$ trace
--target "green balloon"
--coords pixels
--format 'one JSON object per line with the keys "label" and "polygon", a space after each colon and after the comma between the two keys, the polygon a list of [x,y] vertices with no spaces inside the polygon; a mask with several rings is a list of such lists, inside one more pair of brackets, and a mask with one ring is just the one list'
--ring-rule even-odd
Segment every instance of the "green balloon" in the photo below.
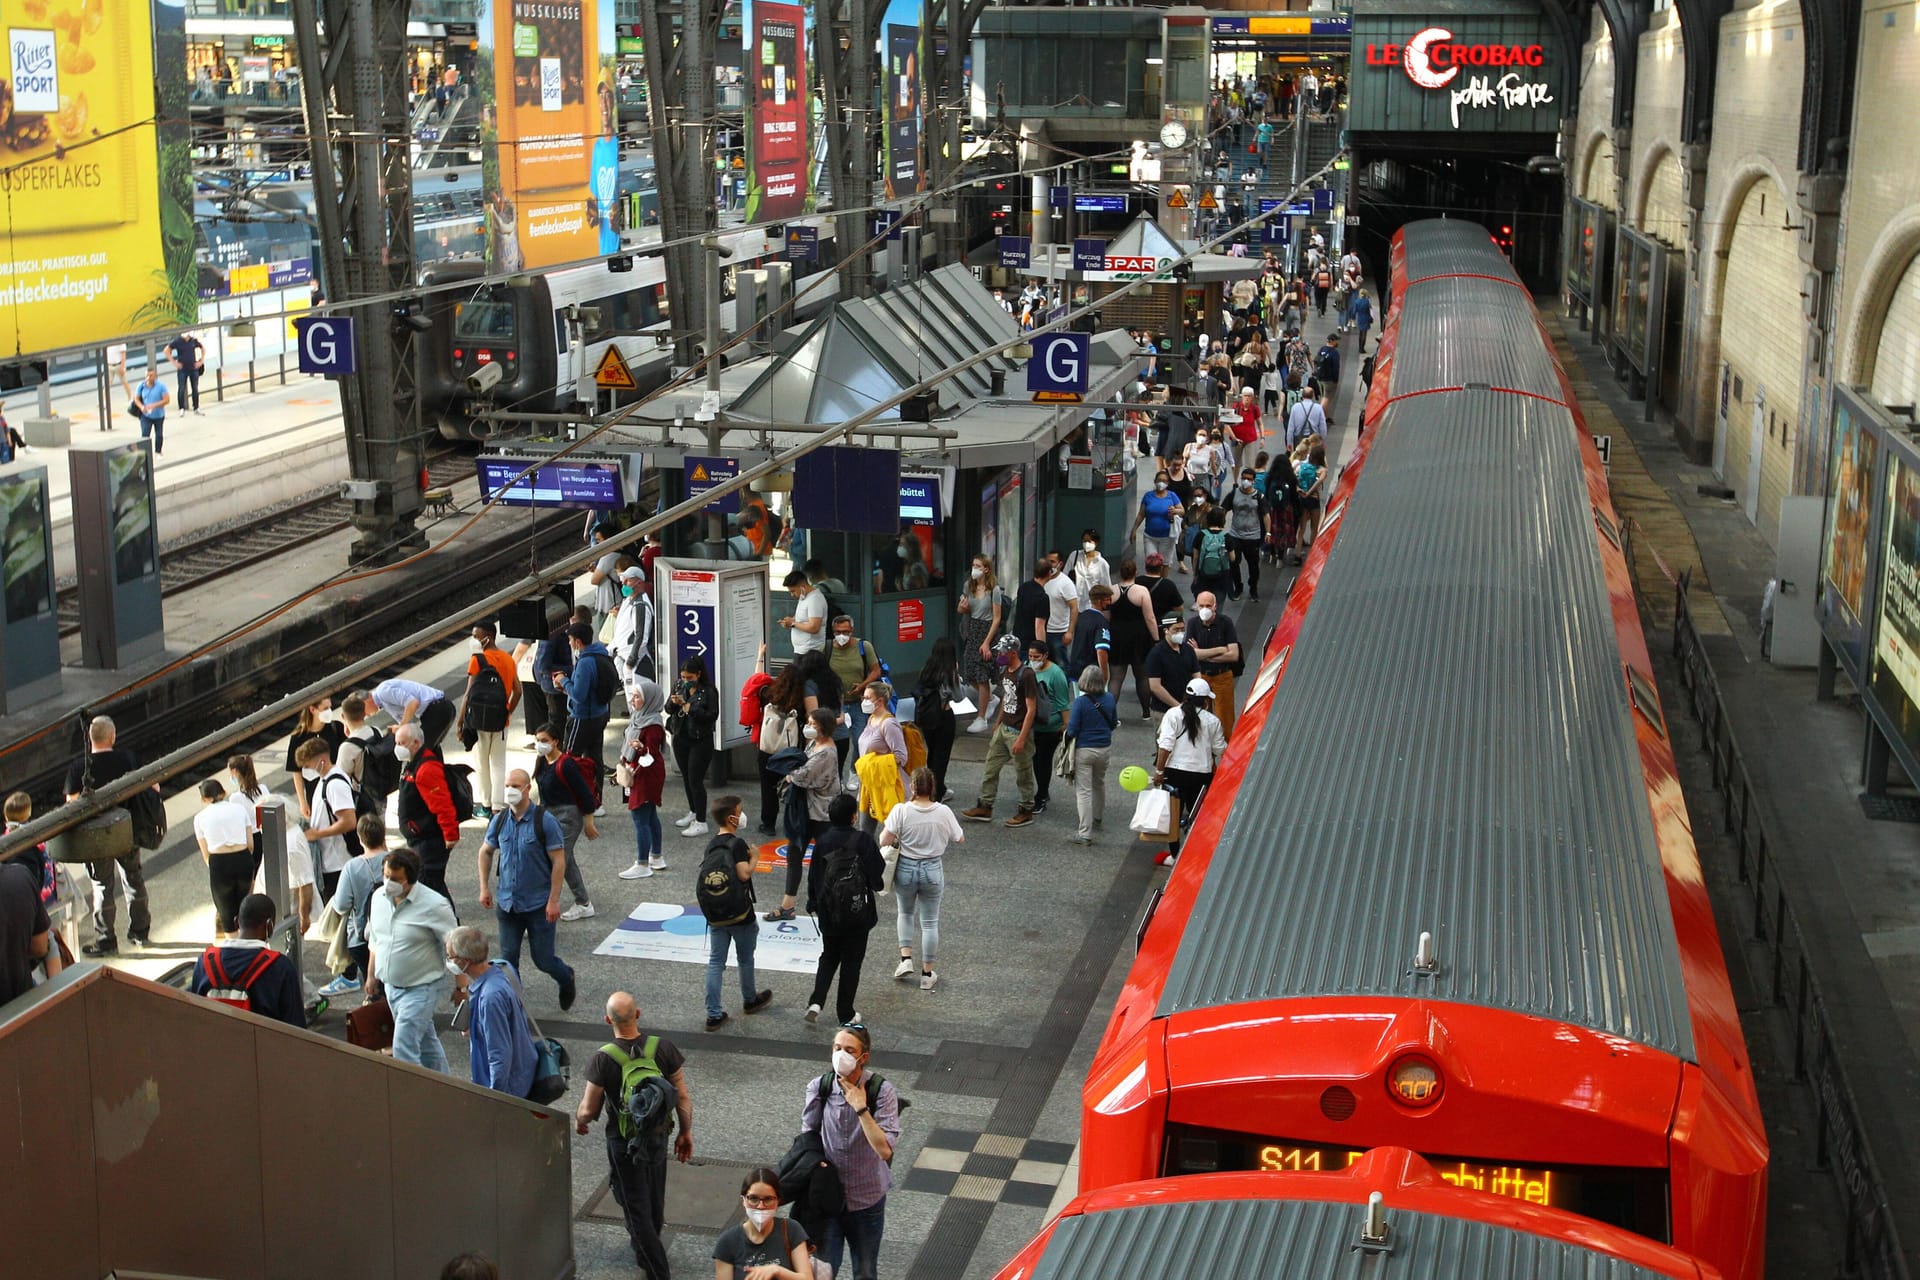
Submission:
{"label": "green balloon", "polygon": [[1150,774],[1143,768],[1135,764],[1120,770],[1119,781],[1124,790],[1135,793],[1145,790],[1150,782]]}

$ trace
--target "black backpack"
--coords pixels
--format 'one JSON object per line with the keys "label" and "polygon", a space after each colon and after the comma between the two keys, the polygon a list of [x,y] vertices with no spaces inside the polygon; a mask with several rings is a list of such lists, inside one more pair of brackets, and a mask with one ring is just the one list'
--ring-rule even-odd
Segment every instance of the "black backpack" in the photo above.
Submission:
{"label": "black backpack", "polygon": [[593,695],[596,703],[610,707],[617,685],[617,678],[613,663],[609,657],[603,654],[583,655],[583,657],[591,657],[595,664]]}
{"label": "black backpack", "polygon": [[499,733],[505,730],[509,722],[508,702],[509,695],[499,673],[490,661],[481,656],[478,669],[465,702],[465,727],[475,732]]}
{"label": "black backpack", "polygon": [[127,799],[125,806],[132,819],[133,836],[136,848],[152,851],[158,851],[165,842],[168,824],[163,803],[158,793],[148,786]]}
{"label": "black backpack", "polygon": [[734,865],[742,859],[738,852],[746,846],[737,836],[723,833],[713,837],[703,856],[696,884],[696,899],[706,920],[713,926],[732,926],[751,919],[755,899],[750,884],[739,879]]}
{"label": "black backpack", "polygon": [[442,761],[443,772],[454,809],[457,821],[463,821],[474,813],[475,802],[471,779],[474,770],[469,766],[449,764]]}
{"label": "black backpack", "polygon": [[823,927],[841,931],[870,929],[878,923],[877,905],[859,862],[857,846],[849,841],[832,850],[823,868],[819,901],[810,903],[811,910]]}
{"label": "black backpack", "polygon": [[[399,788],[403,770],[394,750],[394,741],[391,735],[381,733],[368,740],[352,739],[362,746],[361,796],[386,797]],[[377,805],[365,812],[378,812]]]}

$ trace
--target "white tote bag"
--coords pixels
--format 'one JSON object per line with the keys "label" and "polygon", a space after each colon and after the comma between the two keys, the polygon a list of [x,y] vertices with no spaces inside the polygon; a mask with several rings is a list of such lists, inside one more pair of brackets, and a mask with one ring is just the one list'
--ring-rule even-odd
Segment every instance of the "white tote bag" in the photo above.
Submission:
{"label": "white tote bag", "polygon": [[1171,827],[1171,793],[1159,787],[1151,787],[1139,793],[1134,814],[1130,823],[1130,829],[1143,835],[1166,835]]}

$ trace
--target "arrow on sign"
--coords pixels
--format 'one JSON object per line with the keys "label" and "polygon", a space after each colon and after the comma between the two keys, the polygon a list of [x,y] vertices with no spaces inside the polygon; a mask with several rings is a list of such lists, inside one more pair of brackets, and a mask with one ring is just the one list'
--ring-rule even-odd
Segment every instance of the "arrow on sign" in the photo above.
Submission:
{"label": "arrow on sign", "polygon": [[709,648],[703,640],[685,646],[688,651],[703,657],[709,652]]}

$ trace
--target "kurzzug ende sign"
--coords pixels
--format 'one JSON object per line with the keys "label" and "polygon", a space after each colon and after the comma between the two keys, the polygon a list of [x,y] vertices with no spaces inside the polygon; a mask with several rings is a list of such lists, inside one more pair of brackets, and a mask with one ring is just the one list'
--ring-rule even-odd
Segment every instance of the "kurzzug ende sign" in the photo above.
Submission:
{"label": "kurzzug ende sign", "polygon": [[1357,15],[1354,21],[1349,127],[1354,131],[1551,132],[1557,129],[1564,88],[1563,58],[1537,14],[1456,14],[1443,18],[1385,14]]}

